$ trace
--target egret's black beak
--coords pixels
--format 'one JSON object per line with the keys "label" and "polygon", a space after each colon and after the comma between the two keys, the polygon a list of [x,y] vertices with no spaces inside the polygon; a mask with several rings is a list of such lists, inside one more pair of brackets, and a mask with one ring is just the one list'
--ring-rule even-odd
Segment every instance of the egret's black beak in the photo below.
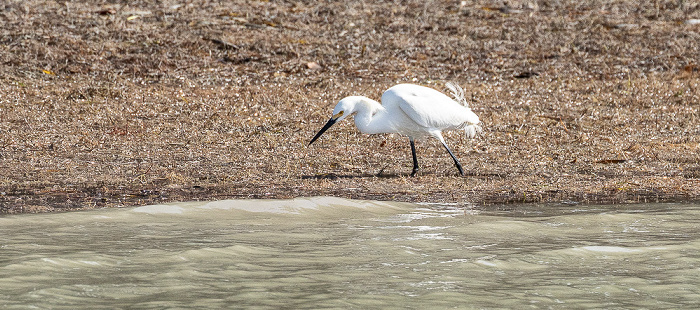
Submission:
{"label": "egret's black beak", "polygon": [[310,142],[309,145],[310,145],[315,141],[328,129],[335,124],[338,118],[331,118],[319,131]]}

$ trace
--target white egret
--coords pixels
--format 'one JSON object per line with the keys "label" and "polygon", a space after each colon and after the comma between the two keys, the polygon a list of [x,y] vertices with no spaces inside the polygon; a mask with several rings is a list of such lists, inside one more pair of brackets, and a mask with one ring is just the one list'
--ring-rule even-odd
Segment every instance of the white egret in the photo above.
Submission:
{"label": "white egret", "polygon": [[435,137],[441,142],[454,161],[460,175],[464,175],[463,168],[446,143],[441,131],[463,129],[469,138],[473,138],[480,129],[478,116],[468,107],[462,88],[457,85],[448,82],[446,86],[451,90],[455,100],[434,89],[422,86],[410,84],[400,84],[392,87],[385,91],[381,98],[382,104],[364,96],[352,96],[344,98],[338,102],[333,111],[333,115],[330,119],[310,141],[309,146],[335,123],[355,114],[355,124],[360,131],[367,134],[396,133],[409,137],[413,161],[413,168],[411,176],[415,176],[419,169],[414,141],[418,138]]}

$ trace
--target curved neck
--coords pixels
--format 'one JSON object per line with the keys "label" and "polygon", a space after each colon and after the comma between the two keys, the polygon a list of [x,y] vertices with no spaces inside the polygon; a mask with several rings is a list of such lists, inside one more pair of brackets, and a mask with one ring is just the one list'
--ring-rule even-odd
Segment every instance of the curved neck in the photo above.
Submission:
{"label": "curved neck", "polygon": [[378,121],[382,116],[383,118],[386,109],[378,102],[366,97],[361,97],[356,104],[356,108],[355,123],[357,127],[362,133],[373,134],[391,132],[391,130],[386,122]]}

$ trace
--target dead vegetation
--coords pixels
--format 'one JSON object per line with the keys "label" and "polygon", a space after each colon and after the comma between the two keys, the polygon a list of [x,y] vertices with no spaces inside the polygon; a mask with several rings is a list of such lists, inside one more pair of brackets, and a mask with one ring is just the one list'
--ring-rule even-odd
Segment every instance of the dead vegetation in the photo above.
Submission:
{"label": "dead vegetation", "polygon": [[[147,204],[187,200],[235,198],[287,198],[299,196],[328,195],[363,199],[490,204],[517,202],[576,202],[599,203],[696,200],[700,193],[700,102],[698,53],[700,45],[700,4],[690,1],[510,1],[505,5],[501,1],[295,2],[265,1],[8,1],[0,4],[0,156],[0,213],[38,212]],[[483,121],[484,133],[474,141],[455,133],[445,135],[469,175],[457,178],[451,160],[435,141],[418,141],[421,175],[409,178],[411,163],[408,139],[397,136],[364,136],[349,121],[336,126],[311,148],[305,145],[329,116],[333,105],[343,96],[360,94],[379,99],[383,90],[399,82],[413,82],[442,90],[445,81],[455,81],[465,88],[470,104]]]}

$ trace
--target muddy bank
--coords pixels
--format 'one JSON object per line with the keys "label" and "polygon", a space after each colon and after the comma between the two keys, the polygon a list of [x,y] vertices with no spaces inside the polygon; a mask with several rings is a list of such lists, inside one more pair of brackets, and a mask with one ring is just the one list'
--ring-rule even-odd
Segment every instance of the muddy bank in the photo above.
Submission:
{"label": "muddy bank", "polygon": [[[168,1],[158,4],[137,1],[124,5],[94,1],[60,2],[12,1],[0,5],[0,139],[0,213],[52,211],[138,205],[175,201],[235,198],[285,198],[324,195],[361,199],[488,204],[519,202],[562,202],[611,203],[697,200],[700,194],[700,98],[697,53],[700,48],[700,26],[687,21],[700,18],[700,5],[681,2],[638,4],[634,1],[592,2],[560,1],[558,5],[514,0],[507,8],[486,0],[466,3],[440,1],[366,4],[360,3],[199,2],[195,4]],[[444,136],[465,168],[466,176],[458,177],[451,160],[436,140],[417,141],[421,173],[410,179],[411,159],[408,138],[391,135],[368,136],[358,133],[350,121],[335,126],[310,148],[307,142],[329,117],[333,104],[346,95],[365,95],[378,100],[383,90],[402,81],[443,89],[446,81],[458,82],[465,89],[471,105],[483,122],[484,133],[472,141],[455,132]]]}

